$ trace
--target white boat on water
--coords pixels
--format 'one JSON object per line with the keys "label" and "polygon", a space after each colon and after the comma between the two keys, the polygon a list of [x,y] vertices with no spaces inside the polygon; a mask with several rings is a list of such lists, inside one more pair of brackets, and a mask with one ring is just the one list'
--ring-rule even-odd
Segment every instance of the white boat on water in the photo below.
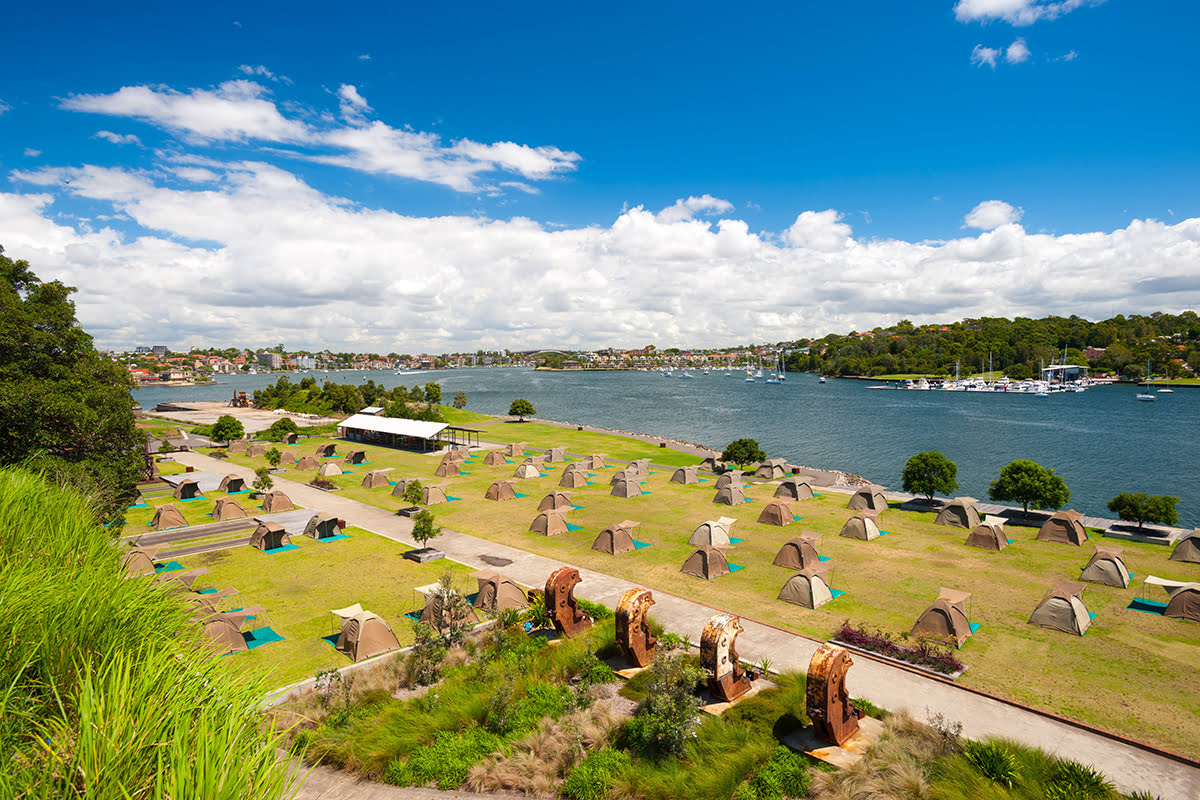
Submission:
{"label": "white boat on water", "polygon": [[693,379],[693,377],[695,377],[690,374],[685,370],[683,374],[680,377],[680,379]]}
{"label": "white boat on water", "polygon": [[820,384],[824,384],[828,381],[826,381],[826,377],[822,375],[823,376],[819,376],[818,380]]}
{"label": "white boat on water", "polygon": [[1136,396],[1136,400],[1144,402],[1153,402],[1157,399],[1155,394],[1151,393],[1141,393],[1139,392]]}

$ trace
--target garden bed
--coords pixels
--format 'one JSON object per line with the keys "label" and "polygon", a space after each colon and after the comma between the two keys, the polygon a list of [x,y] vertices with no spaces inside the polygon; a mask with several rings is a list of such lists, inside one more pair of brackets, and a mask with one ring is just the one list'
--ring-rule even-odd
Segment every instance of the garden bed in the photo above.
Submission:
{"label": "garden bed", "polygon": [[951,680],[955,680],[966,671],[966,667],[948,647],[931,642],[926,639],[914,639],[911,644],[899,641],[883,631],[858,628],[844,622],[835,632],[831,641],[837,644]]}

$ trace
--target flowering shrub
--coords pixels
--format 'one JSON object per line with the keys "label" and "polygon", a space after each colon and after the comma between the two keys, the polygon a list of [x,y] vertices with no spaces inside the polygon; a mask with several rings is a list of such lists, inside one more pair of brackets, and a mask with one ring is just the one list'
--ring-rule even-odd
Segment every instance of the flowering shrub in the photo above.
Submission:
{"label": "flowering shrub", "polygon": [[910,644],[903,643],[885,632],[854,627],[848,622],[844,622],[834,633],[834,638],[847,644],[894,659],[930,668],[938,672],[949,674],[962,670],[965,666],[948,648],[926,639],[916,639]]}

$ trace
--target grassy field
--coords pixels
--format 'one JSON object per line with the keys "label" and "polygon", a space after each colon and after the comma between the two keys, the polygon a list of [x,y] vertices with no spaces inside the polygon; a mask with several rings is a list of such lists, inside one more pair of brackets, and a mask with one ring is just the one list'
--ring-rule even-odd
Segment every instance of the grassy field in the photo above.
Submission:
{"label": "grassy field", "polygon": [[[527,497],[499,504],[482,499],[490,482],[511,477],[516,463],[486,467],[480,458],[466,465],[469,475],[447,479],[434,478],[437,457],[339,442],[338,450],[365,449],[371,462],[335,479],[348,497],[391,510],[401,505],[386,489],[360,489],[362,474],[373,468],[394,467],[391,477],[414,477],[443,486],[462,501],[432,507],[441,525],[631,580],[822,639],[845,620],[897,633],[906,632],[943,586],[974,592],[968,613],[982,628],[966,643],[959,656],[971,667],[961,682],[1198,757],[1200,703],[1194,690],[1195,665],[1200,663],[1200,626],[1125,608],[1143,590],[1140,579],[1149,573],[1173,579],[1200,580],[1200,566],[1169,561],[1168,547],[1104,541],[1124,548],[1127,565],[1138,576],[1128,591],[1089,584],[1083,601],[1098,616],[1084,638],[1030,626],[1026,620],[1056,579],[1076,580],[1093,549],[1036,542],[1036,529],[1009,527],[1014,544],[998,554],[964,546],[965,530],[932,524],[934,515],[890,509],[880,516],[880,527],[891,534],[870,543],[837,537],[847,515],[845,495],[833,494],[792,505],[802,520],[781,529],[755,522],[775,487],[759,483],[746,491],[755,502],[734,508],[712,504],[713,483],[684,486],[669,483],[670,470],[658,469],[644,484],[649,494],[627,500],[609,496],[611,468],[598,472],[593,485],[572,491],[579,508],[567,520],[581,529],[549,538],[526,532],[541,498],[557,486],[562,465],[538,479],[517,481],[517,491]],[[825,534],[818,551],[833,560],[832,587],[846,593],[814,612],[775,599],[790,572],[770,564],[780,546],[803,529]],[[732,535],[745,540],[729,550],[729,561],[746,567],[709,584],[678,572],[691,549],[686,541],[698,523],[724,515],[738,519]],[[504,426],[508,439],[566,446],[570,452],[620,452],[626,440],[533,424]],[[626,518],[642,521],[634,537],[652,546],[614,558],[591,550],[590,545],[601,528]],[[264,461],[234,454],[235,462],[258,467]],[[318,442],[305,442],[299,449],[311,453]],[[1166,599],[1160,590],[1148,599]],[[312,476],[287,474],[294,481]]]}

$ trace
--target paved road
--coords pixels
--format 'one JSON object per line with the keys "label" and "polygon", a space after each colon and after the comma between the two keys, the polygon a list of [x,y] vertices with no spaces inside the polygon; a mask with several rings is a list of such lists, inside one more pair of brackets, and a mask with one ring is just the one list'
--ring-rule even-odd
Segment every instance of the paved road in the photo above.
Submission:
{"label": "paved road", "polygon": [[[980,695],[942,680],[929,678],[864,657],[857,657],[847,680],[849,692],[890,710],[907,709],[920,720],[934,712],[963,723],[963,734],[976,739],[991,735],[1008,737],[1064,757],[1088,764],[1103,772],[1122,791],[1146,790],[1164,800],[1195,800],[1200,797],[1200,769],[1175,760],[1020,707]],[[437,545],[451,559],[476,569],[491,565],[488,559],[506,559],[512,563],[499,568],[508,576],[527,586],[541,587],[550,573],[562,563],[497,543],[445,529]],[[275,486],[304,507],[334,513],[354,525],[412,546],[411,521],[375,507],[277,477]],[[775,670],[794,669],[805,671],[819,642],[743,618],[744,631],[738,638],[739,655],[748,662],[769,656]],[[703,603],[656,592],[653,616],[669,630],[698,642],[704,626],[715,610]],[[581,597],[614,607],[621,594],[635,583],[581,568],[582,581],[575,592]],[[217,462],[195,452],[178,454],[178,461],[203,469],[216,469]],[[251,476],[250,469],[226,463],[218,468]]]}

